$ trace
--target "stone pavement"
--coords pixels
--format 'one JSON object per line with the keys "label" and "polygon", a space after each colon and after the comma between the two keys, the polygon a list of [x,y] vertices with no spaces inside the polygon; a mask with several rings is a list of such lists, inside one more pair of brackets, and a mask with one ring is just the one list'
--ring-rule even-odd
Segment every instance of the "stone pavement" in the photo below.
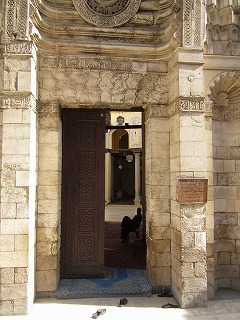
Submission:
{"label": "stone pavement", "polygon": [[179,308],[162,308],[162,306],[168,303],[176,304],[174,298],[159,297],[155,294],[150,297],[127,297],[128,301],[128,304],[122,307],[117,307],[120,299],[118,298],[101,298],[74,300],[59,300],[52,298],[37,299],[33,306],[29,315],[25,316],[2,316],[0,320],[41,320],[46,320],[50,319],[61,320],[86,320],[91,319],[92,314],[101,308],[106,308],[106,314],[99,316],[99,320],[146,320],[150,319],[183,320],[240,320],[240,299],[235,299],[227,300],[227,296],[222,299],[212,300],[208,302],[208,306],[204,308],[183,309]]}

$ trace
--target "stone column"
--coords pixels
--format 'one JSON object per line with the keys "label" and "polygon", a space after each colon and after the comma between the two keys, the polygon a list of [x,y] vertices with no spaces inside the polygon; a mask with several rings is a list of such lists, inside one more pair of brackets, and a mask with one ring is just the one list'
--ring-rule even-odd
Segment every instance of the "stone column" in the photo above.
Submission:
{"label": "stone column", "polygon": [[36,288],[37,294],[42,294],[56,290],[59,280],[60,272],[59,268],[60,264],[60,240],[61,192],[62,194],[61,185],[62,151],[61,124],[59,113],[59,106],[57,102],[45,103],[39,102],[39,126],[38,130],[39,140],[38,146],[39,152],[38,203],[37,243],[36,276]]}
{"label": "stone column", "polygon": [[[195,203],[193,199],[187,203],[182,203],[178,201],[179,195],[178,191],[179,183],[179,179],[183,178],[197,180],[206,178],[206,159],[205,114],[203,92],[202,69],[202,55],[201,51],[188,51],[188,61],[194,61],[194,63],[185,63],[185,59],[182,55],[183,51],[179,48],[178,57],[178,63],[172,69],[172,83],[176,84],[170,88],[179,94],[171,104],[172,114],[170,118],[170,154],[171,172],[170,176],[171,186],[171,237],[172,241],[171,245],[172,259],[172,290],[176,299],[183,308],[201,306],[205,306],[207,301],[207,286],[206,231],[206,203]],[[174,97],[174,93],[170,93],[170,97]]]}
{"label": "stone column", "polygon": [[146,231],[147,253],[147,272],[152,285],[160,290],[162,286],[166,287],[171,285],[171,252],[170,229],[170,198],[169,177],[170,163],[169,156],[170,152],[169,147],[169,120],[165,105],[153,106],[147,108],[145,116],[145,173],[146,177],[145,181],[146,185]]}
{"label": "stone column", "polygon": [[140,191],[140,180],[141,176],[140,169],[140,153],[136,152],[135,154],[134,152],[135,160],[135,197],[134,201],[135,205],[140,205],[141,200]]}
{"label": "stone column", "polygon": [[33,304],[35,292],[34,274],[35,270],[35,232],[36,210],[37,139],[36,130],[36,54],[35,49],[31,42],[9,43],[4,48],[5,52],[3,64],[3,86],[1,106],[2,137],[1,170],[1,208],[0,212],[1,222],[0,235],[1,239],[0,252],[0,283],[1,291],[0,315],[24,314],[28,312]]}

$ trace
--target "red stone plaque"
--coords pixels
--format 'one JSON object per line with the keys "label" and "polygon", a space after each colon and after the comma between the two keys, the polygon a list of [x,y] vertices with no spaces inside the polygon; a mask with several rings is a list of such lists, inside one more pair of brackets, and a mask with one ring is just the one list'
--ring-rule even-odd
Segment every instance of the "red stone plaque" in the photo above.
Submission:
{"label": "red stone plaque", "polygon": [[181,203],[203,203],[207,202],[207,192],[208,180],[206,179],[179,179],[178,194],[178,202]]}

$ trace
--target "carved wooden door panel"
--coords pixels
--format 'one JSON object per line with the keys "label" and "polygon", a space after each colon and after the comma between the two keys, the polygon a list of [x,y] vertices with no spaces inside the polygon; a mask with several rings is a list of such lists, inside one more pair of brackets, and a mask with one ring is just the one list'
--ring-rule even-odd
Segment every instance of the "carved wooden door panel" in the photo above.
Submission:
{"label": "carved wooden door panel", "polygon": [[104,270],[104,180],[105,154],[105,125],[104,120],[99,110],[73,109],[62,109],[63,141],[62,203],[61,240],[61,278],[72,278],[99,277],[103,276]]}

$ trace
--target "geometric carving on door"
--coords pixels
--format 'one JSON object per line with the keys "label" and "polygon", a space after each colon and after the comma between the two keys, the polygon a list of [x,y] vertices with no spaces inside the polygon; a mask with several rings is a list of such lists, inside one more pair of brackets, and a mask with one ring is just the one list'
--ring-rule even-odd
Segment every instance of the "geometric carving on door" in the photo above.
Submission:
{"label": "geometric carving on door", "polygon": [[79,173],[86,175],[91,175],[89,176],[95,175],[95,154],[93,153],[80,153],[79,156]]}
{"label": "geometric carving on door", "polygon": [[90,125],[82,125],[80,129],[80,147],[83,148],[94,148],[95,134],[95,130],[94,126]]}
{"label": "geometric carving on door", "polygon": [[79,212],[79,220],[78,231],[81,232],[94,232],[94,214],[93,210],[89,209],[80,209]]}
{"label": "geometric carving on door", "polygon": [[79,182],[79,202],[82,203],[94,203],[94,181],[83,181]]}
{"label": "geometric carving on door", "polygon": [[86,238],[79,237],[78,240],[78,251],[77,256],[79,261],[83,262],[84,261],[94,261],[94,243],[93,239],[89,238],[86,239]]}

